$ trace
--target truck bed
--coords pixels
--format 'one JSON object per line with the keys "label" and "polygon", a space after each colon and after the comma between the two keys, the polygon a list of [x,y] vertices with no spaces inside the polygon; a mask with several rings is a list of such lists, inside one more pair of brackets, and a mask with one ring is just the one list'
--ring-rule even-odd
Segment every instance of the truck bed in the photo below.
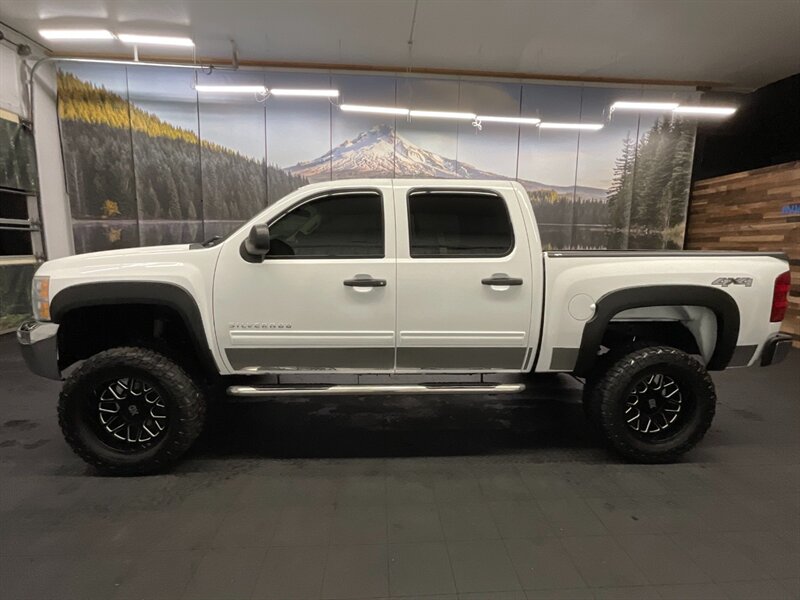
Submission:
{"label": "truck bed", "polygon": [[[626,295],[611,321],[633,321],[640,319],[681,322],[691,331],[706,362],[712,362],[719,316],[714,310],[687,302],[686,297],[709,296],[728,297],[735,302],[738,322],[733,341],[735,346],[733,358],[726,366],[747,366],[757,361],[767,335],[778,332],[780,324],[770,322],[772,291],[776,277],[788,270],[788,259],[784,253],[766,252],[591,250],[545,251],[543,257],[545,277],[541,346],[535,366],[535,371],[572,371],[576,366],[587,325],[598,318],[598,304]],[[656,293],[657,306],[650,297],[646,308],[636,309],[637,288],[651,296]]]}

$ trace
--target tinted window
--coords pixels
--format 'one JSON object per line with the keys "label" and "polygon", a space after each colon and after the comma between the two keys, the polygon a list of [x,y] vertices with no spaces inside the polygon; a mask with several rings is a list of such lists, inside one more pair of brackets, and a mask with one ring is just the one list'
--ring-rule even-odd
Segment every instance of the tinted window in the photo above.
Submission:
{"label": "tinted window", "polygon": [[363,193],[339,194],[310,201],[290,211],[270,225],[271,247],[267,257],[323,258],[382,258],[384,254],[382,199],[378,193]]}
{"label": "tinted window", "polygon": [[444,193],[414,192],[409,197],[410,256],[415,258],[449,256],[471,256],[494,257],[507,255],[513,247],[513,233],[506,206],[502,198],[493,194],[465,193]]}

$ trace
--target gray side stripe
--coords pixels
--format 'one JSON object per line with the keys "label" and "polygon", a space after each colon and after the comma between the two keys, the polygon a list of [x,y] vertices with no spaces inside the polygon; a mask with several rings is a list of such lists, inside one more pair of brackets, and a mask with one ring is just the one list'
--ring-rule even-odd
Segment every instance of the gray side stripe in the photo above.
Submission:
{"label": "gray side stripe", "polygon": [[736,347],[728,365],[730,367],[744,366],[748,364],[752,358],[757,348],[757,345],[745,345]]}
{"label": "gray side stripe", "polygon": [[226,355],[233,368],[237,370],[254,367],[264,370],[277,368],[320,369],[353,368],[374,369],[392,369],[394,362],[394,348],[390,347],[377,348],[230,348],[226,350]]}
{"label": "gray side stripe", "polygon": [[579,352],[579,348],[567,348],[555,347],[552,351],[551,363],[549,368],[552,370],[565,371],[572,371],[575,366]]}
{"label": "gray side stripe", "polygon": [[[391,369],[394,365],[394,348],[228,348],[225,354],[235,370],[250,368],[265,370],[285,368],[292,369],[333,369],[340,368]],[[524,347],[402,347],[397,349],[397,367],[401,369],[469,369],[485,370],[502,369],[521,369],[528,349]]]}
{"label": "gray side stripe", "polygon": [[527,348],[522,347],[399,347],[397,351],[397,368],[402,369],[412,368],[425,369],[521,369]]}

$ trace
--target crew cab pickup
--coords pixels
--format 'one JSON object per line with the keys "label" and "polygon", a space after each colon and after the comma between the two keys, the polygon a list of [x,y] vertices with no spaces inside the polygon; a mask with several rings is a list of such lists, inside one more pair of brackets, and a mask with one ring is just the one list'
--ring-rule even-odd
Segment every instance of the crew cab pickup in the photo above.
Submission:
{"label": "crew cab pickup", "polygon": [[[26,362],[35,373],[58,380],[68,373],[59,402],[60,423],[67,441],[82,458],[105,473],[138,474],[164,469],[188,449],[203,428],[207,405],[215,395],[266,399],[289,394],[497,394],[523,391],[527,373],[562,372],[585,378],[584,406],[587,417],[615,450],[632,461],[672,462],[702,439],[714,415],[716,396],[708,370],[776,363],[788,352],[790,337],[779,333],[790,285],[787,257],[778,253],[632,251],[543,251],[532,206],[523,187],[514,181],[364,179],[313,184],[294,191],[225,237],[202,243],[97,252],[45,262],[33,281],[33,320],[21,326],[17,334]],[[478,383],[468,374],[520,374],[501,383]],[[285,373],[309,373],[312,383],[301,385],[280,382]],[[464,383],[432,384],[441,373],[464,374]],[[384,374],[385,383],[361,383],[360,374]]]}

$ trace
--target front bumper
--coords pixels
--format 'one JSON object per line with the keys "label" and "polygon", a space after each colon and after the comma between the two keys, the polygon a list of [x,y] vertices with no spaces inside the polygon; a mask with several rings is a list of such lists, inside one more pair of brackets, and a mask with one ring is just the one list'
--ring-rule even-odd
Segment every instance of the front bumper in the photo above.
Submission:
{"label": "front bumper", "polygon": [[33,373],[50,379],[61,380],[61,375],[58,363],[57,332],[60,325],[53,323],[32,320],[24,322],[17,330],[17,338],[23,358],[27,366]]}
{"label": "front bumper", "polygon": [[777,333],[770,337],[765,344],[761,354],[761,366],[767,366],[778,363],[784,360],[788,354],[792,344],[792,338],[789,334]]}

